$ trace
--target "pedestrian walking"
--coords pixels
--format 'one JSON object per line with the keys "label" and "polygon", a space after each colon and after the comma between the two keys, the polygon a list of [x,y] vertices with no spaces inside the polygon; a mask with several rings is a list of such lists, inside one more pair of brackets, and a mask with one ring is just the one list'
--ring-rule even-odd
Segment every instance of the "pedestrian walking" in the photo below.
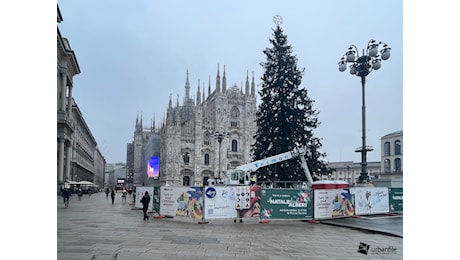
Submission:
{"label": "pedestrian walking", "polygon": [[112,204],[114,204],[115,196],[115,192],[112,188],[111,195]]}
{"label": "pedestrian walking", "polygon": [[122,203],[126,203],[126,201],[127,191],[124,189],[123,188],[122,195]]}
{"label": "pedestrian walking", "polygon": [[71,192],[70,189],[66,188],[65,187],[62,191],[62,195],[64,203],[64,207],[67,208],[69,205],[69,200],[71,196]]}
{"label": "pedestrian walking", "polygon": [[110,193],[109,188],[106,188],[105,194],[106,192],[106,198],[108,198],[109,194]]}
{"label": "pedestrian walking", "polygon": [[83,194],[81,188],[78,188],[77,192],[78,194],[78,198],[80,201]]}
{"label": "pedestrian walking", "polygon": [[143,215],[143,220],[148,220],[149,218],[148,213],[147,215],[148,208],[150,201],[150,197],[148,191],[145,191],[145,193],[141,200],[140,201],[143,205],[143,211],[144,217]]}

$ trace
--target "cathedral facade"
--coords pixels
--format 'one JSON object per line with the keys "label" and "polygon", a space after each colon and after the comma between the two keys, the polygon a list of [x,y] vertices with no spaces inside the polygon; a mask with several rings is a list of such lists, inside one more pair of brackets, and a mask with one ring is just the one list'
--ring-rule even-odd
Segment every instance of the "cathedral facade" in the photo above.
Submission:
{"label": "cathedral facade", "polygon": [[211,91],[211,79],[209,82],[206,96],[204,83],[201,92],[199,79],[195,98],[191,97],[188,70],[186,75],[185,94],[181,106],[178,98],[174,107],[171,95],[167,111],[159,132],[161,137],[160,148],[160,174],[159,181],[161,185],[182,186],[198,186],[207,185],[207,179],[223,179],[227,169],[232,169],[238,166],[252,161],[251,146],[255,141],[254,136],[256,132],[256,114],[257,108],[255,91],[254,74],[250,85],[248,73],[246,76],[245,87],[239,87],[235,84],[227,88],[226,72],[224,66],[222,81],[218,67],[214,91]]}

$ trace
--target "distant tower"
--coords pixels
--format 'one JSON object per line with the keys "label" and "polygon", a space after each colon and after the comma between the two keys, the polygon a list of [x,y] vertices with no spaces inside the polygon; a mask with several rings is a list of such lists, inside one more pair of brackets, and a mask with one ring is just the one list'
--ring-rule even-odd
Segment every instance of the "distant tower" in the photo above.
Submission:
{"label": "distant tower", "polygon": [[138,178],[141,173],[141,168],[142,168],[141,164],[142,152],[143,145],[144,139],[143,141],[142,118],[142,113],[141,116],[140,121],[137,115],[136,121],[134,135],[133,141],[134,145],[134,163],[133,168],[135,177],[137,177]]}

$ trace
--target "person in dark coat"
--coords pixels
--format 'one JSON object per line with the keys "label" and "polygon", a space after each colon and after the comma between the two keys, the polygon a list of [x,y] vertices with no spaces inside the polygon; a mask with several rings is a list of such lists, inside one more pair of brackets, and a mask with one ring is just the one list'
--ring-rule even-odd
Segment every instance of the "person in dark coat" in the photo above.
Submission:
{"label": "person in dark coat", "polygon": [[144,217],[143,215],[143,220],[148,220],[149,218],[148,213],[147,215],[148,208],[150,201],[150,197],[148,191],[145,191],[145,193],[141,200],[140,201],[143,205],[143,211]]}
{"label": "person in dark coat", "polygon": [[114,204],[115,196],[115,192],[112,188],[111,195],[112,204]]}
{"label": "person in dark coat", "polygon": [[66,209],[67,208],[69,204],[69,200],[71,196],[71,192],[70,189],[66,188],[64,188],[62,192],[62,196],[64,201],[64,205]]}

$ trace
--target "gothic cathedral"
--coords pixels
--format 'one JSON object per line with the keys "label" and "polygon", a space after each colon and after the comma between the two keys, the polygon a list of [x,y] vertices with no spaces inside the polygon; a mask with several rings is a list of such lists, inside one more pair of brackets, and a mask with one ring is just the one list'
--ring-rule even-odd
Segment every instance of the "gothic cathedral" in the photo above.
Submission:
{"label": "gothic cathedral", "polygon": [[181,106],[178,99],[176,106],[172,106],[172,100],[170,95],[166,116],[160,130],[161,141],[160,154],[160,184],[175,186],[198,186],[207,185],[208,178],[220,179],[224,178],[226,170],[252,161],[251,147],[256,133],[256,110],[257,110],[254,78],[253,74],[251,84],[247,73],[244,92],[243,86],[239,87],[235,84],[227,89],[225,66],[221,82],[220,72],[218,67],[215,86],[215,90],[211,91],[211,79],[209,83],[206,97],[204,83],[201,93],[199,79],[195,101],[190,95],[190,83],[187,69],[185,88],[185,95]]}

